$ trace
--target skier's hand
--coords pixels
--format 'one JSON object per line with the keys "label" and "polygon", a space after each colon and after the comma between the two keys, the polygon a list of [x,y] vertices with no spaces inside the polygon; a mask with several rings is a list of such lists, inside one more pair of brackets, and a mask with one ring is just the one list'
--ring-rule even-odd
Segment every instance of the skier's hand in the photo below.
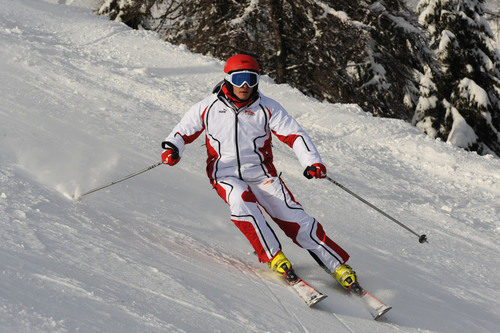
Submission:
{"label": "skier's hand", "polygon": [[316,178],[325,178],[327,174],[326,169],[326,167],[321,163],[315,163],[312,165],[307,167],[304,171],[304,176],[309,179]]}
{"label": "skier's hand", "polygon": [[180,158],[178,149],[176,146],[169,142],[166,141],[162,143],[162,147],[167,150],[162,153],[161,157],[164,164],[169,164],[167,165],[173,166],[179,162]]}

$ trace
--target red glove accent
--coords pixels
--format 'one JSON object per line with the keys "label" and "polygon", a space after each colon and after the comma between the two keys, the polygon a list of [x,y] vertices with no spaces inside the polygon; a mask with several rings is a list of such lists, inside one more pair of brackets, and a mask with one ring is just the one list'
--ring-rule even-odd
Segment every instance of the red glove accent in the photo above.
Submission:
{"label": "red glove accent", "polygon": [[326,169],[326,167],[321,163],[314,163],[314,164],[306,168],[305,173],[304,171],[304,176],[309,179],[314,178],[325,178],[327,174]]}
{"label": "red glove accent", "polygon": [[179,162],[180,158],[178,152],[177,152],[172,149],[166,149],[161,155],[163,163],[168,165],[173,166]]}

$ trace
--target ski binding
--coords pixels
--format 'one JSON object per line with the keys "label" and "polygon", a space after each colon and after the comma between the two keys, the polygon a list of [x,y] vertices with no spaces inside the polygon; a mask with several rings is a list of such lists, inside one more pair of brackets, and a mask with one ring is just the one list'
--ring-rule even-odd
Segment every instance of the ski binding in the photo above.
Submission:
{"label": "ski binding", "polygon": [[311,286],[303,280],[297,276],[293,269],[289,269],[287,268],[283,276],[286,281],[305,303],[310,307],[322,300],[326,298],[327,296]]}
{"label": "ski binding", "polygon": [[360,297],[366,307],[372,316],[375,320],[379,318],[393,308],[383,303],[360,286],[359,283],[352,283],[350,290]]}

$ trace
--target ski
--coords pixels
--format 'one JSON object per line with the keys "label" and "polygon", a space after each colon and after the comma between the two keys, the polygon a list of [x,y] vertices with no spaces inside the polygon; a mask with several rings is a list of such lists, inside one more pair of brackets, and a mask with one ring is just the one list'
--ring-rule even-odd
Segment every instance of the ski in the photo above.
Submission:
{"label": "ski", "polygon": [[[287,268],[283,276],[284,279],[306,304],[310,307],[322,300],[326,298],[327,296],[311,286],[306,282],[297,276],[294,270]],[[286,268],[286,266],[283,267]]]}
{"label": "ski", "polygon": [[[288,268],[285,263],[281,266],[285,273],[282,276],[284,280],[303,301],[310,307],[314,305],[327,297],[327,296],[319,291],[297,276],[293,268]],[[256,255],[255,250],[252,254]]]}
{"label": "ski", "polygon": [[360,283],[353,283],[350,289],[351,293],[353,293],[359,297],[372,316],[375,320],[379,318],[393,308],[385,304],[367,291],[358,284]]}

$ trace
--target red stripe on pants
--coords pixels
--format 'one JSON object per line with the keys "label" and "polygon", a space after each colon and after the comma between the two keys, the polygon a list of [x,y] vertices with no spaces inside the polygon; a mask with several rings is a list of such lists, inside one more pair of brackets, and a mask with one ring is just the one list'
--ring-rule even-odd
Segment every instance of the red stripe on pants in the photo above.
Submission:
{"label": "red stripe on pants", "polygon": [[277,218],[273,218],[274,222],[283,230],[288,237],[292,239],[294,243],[302,247],[297,241],[296,238],[297,237],[300,226],[298,223],[294,222],[290,222],[281,220]]}
{"label": "red stripe on pants", "polygon": [[318,221],[317,224],[317,228],[316,235],[320,241],[324,243],[330,248],[336,252],[341,258],[344,261],[341,263],[345,263],[349,258],[349,254],[344,250],[337,244],[327,236],[326,235],[322,226]]}
{"label": "red stripe on pants", "polygon": [[215,182],[215,186],[214,186],[216,190],[218,195],[228,204],[228,202],[226,198],[226,191],[220,184],[216,183]]}
{"label": "red stripe on pants", "polygon": [[232,219],[231,220],[239,229],[245,236],[251,244],[254,249],[255,250],[260,262],[266,263],[271,259],[267,256],[266,252],[263,247],[255,229],[252,223],[247,221],[240,221]]}

